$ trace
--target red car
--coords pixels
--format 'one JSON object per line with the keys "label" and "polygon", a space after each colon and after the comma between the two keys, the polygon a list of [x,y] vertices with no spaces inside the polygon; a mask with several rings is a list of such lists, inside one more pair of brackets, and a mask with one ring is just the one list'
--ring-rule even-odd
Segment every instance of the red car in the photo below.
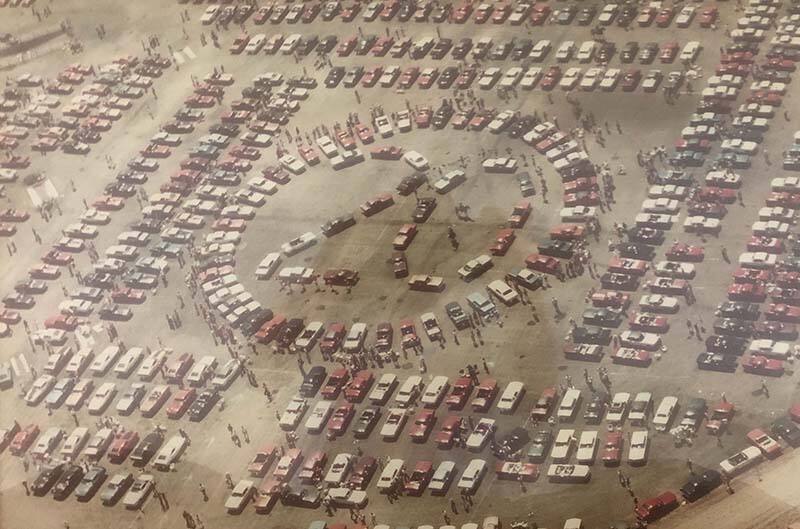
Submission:
{"label": "red car", "polygon": [[73,261],[72,257],[64,252],[52,248],[49,252],[42,257],[42,260],[45,264],[55,266],[67,266]]}
{"label": "red car", "polygon": [[581,191],[595,191],[599,189],[596,177],[586,177],[582,178],[578,178],[564,184],[563,189],[564,193],[573,193]]}
{"label": "red car", "polygon": [[476,24],[480,24],[484,23],[488,20],[491,15],[493,11],[493,6],[487,3],[485,4],[481,4],[474,14],[473,19]]}
{"label": "red car", "polygon": [[340,144],[344,149],[348,150],[352,150],[356,148],[356,144],[355,140],[351,134],[345,129],[341,129],[336,132],[336,136]]}
{"label": "red car", "polygon": [[764,252],[772,254],[780,254],[784,252],[784,244],[782,240],[773,237],[759,236],[755,235],[750,237],[747,243],[747,249],[752,252]]}
{"label": "red car", "polygon": [[302,450],[298,448],[294,448],[286,451],[285,455],[280,458],[273,473],[274,478],[278,479],[284,482],[288,482],[291,476],[300,465],[304,458]]}
{"label": "red car", "polygon": [[763,284],[747,283],[735,283],[728,288],[728,299],[731,301],[746,301],[760,303],[766,300],[766,288]]}
{"label": "red car", "polygon": [[699,21],[700,27],[704,28],[708,28],[715,24],[718,16],[718,7],[707,7],[702,10],[700,14]]}
{"label": "red car", "polygon": [[600,195],[595,191],[582,191],[576,193],[564,194],[563,201],[565,206],[576,206],[580,205],[587,206],[597,206],[600,202]]}
{"label": "red car", "polygon": [[320,342],[320,348],[323,354],[330,355],[336,352],[339,348],[346,334],[345,326],[341,323],[335,323],[337,322],[329,324],[325,334]]}
{"label": "red car", "polygon": [[372,372],[368,370],[361,370],[356,373],[344,392],[344,398],[351,402],[361,402],[371,387],[374,381],[374,376]]}
{"label": "red car", "polygon": [[370,154],[371,158],[381,160],[398,160],[402,157],[403,153],[403,149],[399,147],[393,146],[386,147],[375,147],[370,150]]}
{"label": "red car", "polygon": [[318,154],[316,150],[312,147],[307,145],[299,145],[298,148],[298,153],[300,156],[308,165],[313,166],[319,163],[320,159]]}
{"label": "red car", "polygon": [[[429,128],[432,115],[432,110],[428,107],[423,107],[417,111],[414,118],[416,126],[419,128]],[[428,84],[423,84],[424,79],[432,79],[429,77],[421,77],[418,85],[422,88],[428,88],[433,81]]]}
{"label": "red car", "polygon": [[621,83],[623,91],[629,92],[635,90],[639,84],[641,80],[642,76],[641,70],[637,69],[632,69],[626,71],[623,75]]}
{"label": "red car", "polygon": [[786,303],[796,305],[800,305],[800,289],[778,287],[770,290],[770,295],[773,302],[780,303]]}
{"label": "red car", "polygon": [[679,506],[678,499],[674,493],[667,491],[655,497],[644,500],[639,502],[634,511],[638,519],[647,522],[654,521],[663,517]]}
{"label": "red car", "polygon": [[409,435],[414,442],[424,443],[427,439],[436,421],[436,417],[434,411],[430,410],[420,410],[415,417],[413,423],[410,428]]}
{"label": "red car", "polygon": [[761,450],[768,459],[772,459],[782,454],[782,446],[759,427],[748,432],[747,437],[750,442]]}
{"label": "red car", "polygon": [[558,397],[558,391],[556,387],[552,386],[544,389],[543,390],[533,407],[530,413],[530,417],[538,421],[542,421],[547,420],[554,408],[556,400]]}
{"label": "red car", "polygon": [[347,485],[357,490],[365,490],[378,466],[377,461],[373,456],[362,456],[355,464],[349,478],[348,477]]}
{"label": "red car", "polygon": [[453,22],[461,24],[465,23],[469,18],[473,12],[473,8],[472,4],[468,3],[463,3],[456,8],[455,8],[452,14],[452,18]]}
{"label": "red car", "polygon": [[674,9],[671,7],[667,7],[661,9],[658,13],[655,19],[656,24],[658,27],[665,28],[669,26],[674,16]]}
{"label": "red car", "polygon": [[92,203],[92,207],[101,211],[116,211],[122,209],[124,205],[124,201],[121,197],[117,197],[108,195],[103,195],[97,199]]}
{"label": "red car", "polygon": [[420,347],[421,341],[416,331],[413,321],[409,319],[400,320],[400,326],[401,344],[404,349],[408,347]]}
{"label": "red car", "polygon": [[551,7],[544,3],[535,3],[531,10],[530,19],[531,25],[536,26],[544,24],[551,12]]}
{"label": "red car", "polygon": [[138,304],[143,303],[146,299],[146,295],[143,290],[126,287],[115,289],[111,295],[112,299],[115,303]]}
{"label": "red car", "polygon": [[384,193],[374,197],[361,205],[360,209],[363,215],[369,217],[385,209],[394,204],[393,196],[389,193]]}
{"label": "red car", "polygon": [[264,323],[255,335],[256,340],[263,344],[267,344],[274,340],[287,321],[284,315],[275,315],[272,319]]}
{"label": "red car", "polygon": [[793,323],[800,323],[800,307],[784,304],[776,304],[774,303],[769,305],[768,309],[765,311],[765,315],[768,320],[772,320]]}
{"label": "red car", "polygon": [[167,406],[166,411],[167,416],[172,419],[179,419],[188,409],[197,396],[196,388],[185,388],[177,391]]}
{"label": "red car", "polygon": [[611,258],[608,264],[608,272],[621,273],[642,276],[649,270],[649,263],[646,261],[637,259],[625,258],[615,256]]}
{"label": "red car", "polygon": [[327,439],[333,439],[344,434],[354,415],[355,411],[354,407],[352,403],[349,403],[338,406],[334,411],[328,423]]}
{"label": "red car", "polygon": [[704,247],[691,245],[676,242],[667,250],[665,255],[668,260],[684,262],[701,262],[704,258]]}
{"label": "red car", "polygon": [[704,187],[695,195],[695,200],[701,202],[708,202],[726,204],[734,203],[737,199],[737,193],[734,189],[714,187]]}
{"label": "red car", "polygon": [[477,387],[476,394],[471,403],[471,406],[474,412],[482,413],[487,411],[493,402],[499,392],[499,388],[496,379],[484,378]]}
{"label": "red car", "polygon": [[405,69],[402,73],[399,79],[398,83],[398,87],[402,89],[406,89],[411,88],[419,76],[420,72],[420,68],[416,66],[412,66]]}
{"label": "red car", "polygon": [[38,425],[30,424],[24,428],[13,436],[9,445],[9,450],[12,455],[19,456],[23,455],[36,439],[40,432]]}
{"label": "red car", "polygon": [[504,23],[511,13],[511,6],[508,4],[501,4],[496,7],[494,12],[491,17],[492,23],[496,24],[500,24]]}
{"label": "red car", "polygon": [[629,319],[629,324],[631,329],[634,330],[658,333],[666,333],[669,329],[668,319],[666,317],[649,314],[641,314],[633,313]]}
{"label": "red car", "polygon": [[194,363],[194,356],[190,353],[183,353],[177,357],[171,360],[166,364],[164,374],[165,379],[170,382],[180,382]]}
{"label": "red car", "polygon": [[245,231],[247,225],[245,219],[240,219],[222,218],[215,221],[212,225],[212,230],[217,231],[231,231],[240,233]]}
{"label": "red car", "polygon": [[780,206],[792,209],[800,208],[800,194],[785,192],[771,192],[768,196],[766,202],[767,206]]}
{"label": "red car", "polygon": [[623,450],[625,434],[620,431],[613,431],[607,434],[601,457],[604,465],[607,466],[616,466],[620,464]]}
{"label": "red car", "polygon": [[416,463],[413,470],[406,481],[404,487],[404,492],[410,495],[417,496],[421,496],[430,481],[433,474],[433,464],[429,461],[421,461]]}
{"label": "red car", "polygon": [[435,442],[439,448],[450,448],[456,439],[459,439],[462,431],[463,421],[462,417],[454,415],[448,415],[442,422],[441,428],[435,437]]}
{"label": "red car", "polygon": [[652,360],[650,353],[646,350],[636,349],[628,347],[619,347],[611,356],[613,364],[627,365],[639,367],[647,367],[651,364]]}
{"label": "red car", "polygon": [[77,327],[79,323],[79,320],[73,316],[69,316],[61,314],[46,319],[44,323],[45,328],[52,329],[58,329],[68,331],[74,331]]}
{"label": "red car", "polygon": [[776,274],[775,279],[776,284],[780,287],[787,288],[796,288],[800,287],[800,272],[792,271],[783,271]]}
{"label": "red car", "polygon": [[317,483],[322,478],[325,465],[327,462],[327,454],[323,451],[318,451],[311,453],[305,461],[297,476],[302,482],[310,484]]}
{"label": "red car", "polygon": [[396,250],[406,250],[417,234],[417,224],[406,224],[401,227],[393,241],[393,248]]}
{"label": "red car", "polygon": [[376,342],[375,347],[379,352],[383,352],[391,350],[393,341],[393,329],[391,324],[387,322],[382,322],[377,325],[376,330]]}
{"label": "red car", "polygon": [[[371,54],[376,57],[381,57],[385,56],[394,44],[394,39],[390,37],[381,37],[375,43],[370,51]],[[382,71],[382,67],[379,66],[375,68],[374,67],[373,71]],[[378,73],[375,80],[381,75]]]}
{"label": "red car", "polygon": [[265,476],[269,467],[278,457],[278,447],[272,444],[267,444],[258,450],[248,465],[247,470],[251,476],[260,478]]}
{"label": "red car", "polygon": [[454,410],[458,410],[463,408],[472,392],[474,385],[473,379],[469,377],[461,377],[454,382],[450,394],[446,397],[445,402],[449,409]]}
{"label": "red car", "polygon": [[365,144],[369,144],[374,142],[374,135],[371,127],[362,123],[357,123],[354,127],[356,133],[360,140]]}
{"label": "red car", "polygon": [[343,388],[350,378],[349,371],[345,368],[339,368],[332,372],[325,385],[321,390],[321,393],[324,399],[329,400],[335,400]]}
{"label": "red car", "polygon": [[783,360],[769,358],[758,355],[752,355],[742,360],[741,364],[745,372],[753,374],[779,377],[783,375],[784,369]]}
{"label": "red car", "polygon": [[586,233],[586,226],[579,224],[561,224],[551,229],[549,234],[552,239],[561,240],[578,240],[583,239]]}
{"label": "red car", "polygon": [[27,212],[14,209],[8,209],[0,212],[0,221],[20,223],[25,221],[29,219],[30,217],[29,213]]}
{"label": "red car", "polygon": [[500,230],[497,234],[494,242],[490,248],[490,253],[493,255],[501,256],[506,254],[516,237],[514,230],[509,228],[505,228]]}
{"label": "red car", "polygon": [[545,256],[534,253],[525,258],[525,263],[526,267],[539,272],[546,273],[558,276],[562,275],[561,264],[559,260],[550,256]]}
{"label": "red car", "polygon": [[522,228],[529,218],[532,211],[532,206],[530,201],[524,200],[516,204],[512,212],[507,221],[507,225],[511,228]]}
{"label": "red car", "polygon": [[772,272],[768,270],[761,270],[745,268],[738,268],[733,275],[735,283],[764,283],[772,281]]}
{"label": "red car", "polygon": [[122,430],[116,434],[108,450],[108,459],[113,463],[118,464],[122,463],[134,448],[139,441],[139,435],[137,432],[129,430]]}
{"label": "red car", "polygon": [[600,290],[592,294],[591,300],[594,307],[605,307],[625,309],[630,305],[630,295],[622,292],[609,290]]}

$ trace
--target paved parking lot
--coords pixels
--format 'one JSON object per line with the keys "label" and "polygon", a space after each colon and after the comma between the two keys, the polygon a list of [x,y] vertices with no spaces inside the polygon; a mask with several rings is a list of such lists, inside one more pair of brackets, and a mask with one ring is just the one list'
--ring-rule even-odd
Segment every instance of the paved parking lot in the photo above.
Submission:
{"label": "paved parking lot", "polygon": [[[572,428],[578,433],[598,429],[601,444],[587,484],[550,483],[545,475],[552,461],[539,464],[540,478],[523,484],[495,476],[495,457],[488,447],[479,455],[460,448],[440,450],[433,441],[411,443],[408,424],[395,442],[384,442],[376,432],[356,444],[350,431],[332,441],[306,432],[302,418],[297,445],[307,455],[323,449],[330,460],[343,452],[404,459],[409,470],[419,461],[454,461],[460,472],[476,456],[489,462],[488,473],[467,505],[453,486],[445,497],[404,495],[392,502],[371,483],[363,513],[369,526],[459,525],[497,514],[505,524],[525,518],[547,527],[561,527],[567,518],[579,517],[588,528],[633,517],[634,503],[667,490],[678,491],[692,469],[709,468],[748,445],[746,433],[756,427],[766,428],[799,400],[791,358],[782,377],[766,379],[739,370],[734,374],[698,370],[696,362],[731,280],[774,177],[793,175],[780,168],[780,153],[790,148],[797,125],[791,83],[749,169],[742,169],[741,200],[729,205],[719,237],[683,233],[684,208],[666,238],[665,251],[674,240],[705,246],[705,257],[691,282],[696,301],[669,318],[671,328],[649,368],[612,364],[610,345],[600,364],[565,359],[562,351],[573,319],[580,325],[588,291],[601,285],[589,272],[561,281],[549,275],[549,287],[529,292],[527,302],[506,306],[498,301],[498,316],[455,338],[444,305],[455,300],[467,309],[466,297],[524,264],[560,221],[562,178],[551,163],[519,138],[479,131],[413,127],[360,148],[368,159],[352,167],[335,172],[326,158],[278,188],[247,224],[236,249],[234,271],[245,292],[273,313],[310,321],[368,324],[367,345],[374,344],[377,324],[386,321],[394,325],[398,364],[366,364],[376,377],[393,372],[401,380],[421,374],[425,383],[440,374],[454,382],[465,365],[478,365],[478,378],[495,377],[502,391],[510,381],[522,381],[527,389],[514,414],[451,412],[439,406],[434,434],[449,414],[497,419],[497,439],[519,425],[556,432],[564,426],[524,420],[545,387],[576,385],[585,397]],[[694,70],[699,76],[668,102],[662,92],[531,90],[467,90],[324,87],[330,66],[315,67],[316,56],[230,54],[228,48],[242,31],[234,23],[225,29],[199,22],[207,5],[103,3],[88,14],[82,1],[0,8],[0,31],[22,36],[67,20],[80,52],[53,51],[4,72],[10,81],[26,73],[53,79],[75,61],[99,69],[127,54],[147,58],[144,48],[156,37],[155,49],[173,62],[84,156],[34,152],[27,137],[14,152],[32,158],[16,182],[5,183],[3,206],[29,212],[0,259],[0,287],[5,297],[103,191],[193,93],[193,82],[222,69],[235,80],[202,119],[141,186],[144,198],[155,194],[258,74],[311,75],[318,83],[231,194],[278,160],[276,146],[297,156],[297,130],[304,139],[322,125],[332,130],[354,114],[365,124],[374,110],[392,117],[403,110],[438,109],[442,98],[455,99],[462,108],[481,106],[534,116],[581,140],[592,164],[610,167],[615,191],[599,216],[602,233],[585,239],[598,276],[606,273],[615,223],[632,225],[650,186],[636,156],[663,145],[670,151],[697,105],[740,13],[734,4],[721,4],[716,29],[699,27],[697,18],[687,29],[609,25],[604,38],[622,48],[626,42],[702,42]],[[133,319],[113,324],[123,345],[214,356],[223,364],[233,355],[243,359],[256,384],[241,376],[223,393],[224,409],[215,406],[201,422],[168,419],[163,409],[153,419],[105,413],[143,436],[162,424],[170,438],[181,427],[192,443],[171,472],[152,471],[169,504],[167,510],[151,497],[140,512],[102,506],[98,497],[84,503],[26,496],[22,481],[33,484],[39,469],[4,450],[0,455],[2,503],[2,526],[69,527],[132,526],[178,526],[183,510],[198,516],[206,527],[238,526],[307,527],[314,519],[352,523],[345,507],[328,517],[323,506],[307,509],[278,504],[262,521],[250,505],[238,517],[225,513],[226,473],[236,482],[247,477],[247,466],[258,448],[267,443],[288,445],[276,419],[296,393],[305,370],[320,363],[331,372],[339,365],[324,361],[319,351],[282,354],[235,331],[236,343],[223,344],[202,316],[208,304],[187,285],[189,269],[200,264],[185,251],[142,305],[131,305]],[[619,486],[617,467],[604,467],[600,458],[608,424],[587,425],[582,416],[592,392],[584,380],[584,369],[600,388],[598,367],[607,368],[611,392],[651,392],[656,404],[667,394],[679,398],[678,418],[692,397],[735,403],[736,416],[718,440],[701,428],[690,446],[675,447],[672,435],[651,430],[647,464],[618,467],[631,479],[630,492]],[[351,24],[339,20],[255,25],[252,17],[243,24],[249,34],[321,36],[390,35],[400,38],[442,37],[550,40],[554,49],[540,67],[555,65],[554,52],[565,40],[588,41],[596,24],[543,25],[365,22],[360,14]],[[786,446],[787,454],[732,483],[738,493],[729,499],[723,488],[660,523],[691,528],[725,510],[738,513],[731,527],[778,527],[796,517],[797,495],[773,493],[766,484],[789,489],[796,455]],[[394,189],[412,171],[404,161],[370,160],[370,148],[389,145],[420,153],[429,160],[429,182],[456,168],[464,170],[467,181],[444,195],[422,185],[418,197],[435,196],[439,203],[406,252],[410,273],[444,277],[443,293],[413,291],[392,273],[392,241],[400,227],[412,221],[416,195],[400,196]],[[14,387],[0,393],[4,428],[13,422],[62,427],[68,435],[78,423],[96,432],[96,418],[83,409],[73,416],[64,406],[49,413],[45,405],[27,406],[22,396],[48,362],[44,346],[35,346],[20,322],[2,340],[1,362],[13,367]],[[512,156],[533,178],[532,214],[505,256],[493,256],[494,266],[476,280],[463,282],[457,272],[466,262],[486,252],[522,195],[515,175],[486,173],[480,163],[492,156]],[[291,239],[311,230],[319,242],[279,265],[311,267],[319,274],[336,267],[357,270],[361,280],[351,288],[316,285],[282,287],[277,280],[258,281],[254,272],[264,256]],[[31,309],[19,311],[32,330],[41,328],[79,281],[65,268]],[[141,217],[146,202],[134,195],[90,243],[101,253]],[[332,66],[444,67],[459,61],[349,55],[331,53]],[[71,342],[100,353],[112,338],[94,311]],[[400,350],[399,323],[411,317],[421,337],[423,351]],[[357,212],[361,203],[384,191],[393,193],[395,205],[369,218]],[[440,345],[424,337],[419,315],[431,311],[437,316],[446,340]],[[326,238],[319,227],[332,218],[352,212],[357,224],[338,235]],[[607,67],[682,71],[682,64],[623,65],[616,54]],[[76,270],[86,277],[93,265],[88,250],[74,255]],[[33,197],[46,198],[58,193],[47,221],[37,210]],[[479,69],[496,65],[504,72],[519,61],[479,60]],[[121,396],[137,378],[119,379],[108,374]],[[128,460],[118,466],[102,460],[109,472],[138,471]],[[718,150],[716,143],[704,167],[692,170],[700,183]],[[749,96],[749,78],[732,107],[734,111]],[[595,130],[583,130],[580,116],[594,116]],[[24,185],[25,175],[39,172],[43,178],[33,186]],[[699,323],[702,339],[688,333],[686,321]],[[194,236],[198,248],[214,218]],[[469,206],[469,221],[456,214],[460,203]],[[643,291],[630,292],[632,314]],[[459,243],[455,251],[447,238],[451,226]],[[239,446],[230,438],[228,424],[238,433]],[[624,423],[625,435],[643,428]],[[594,66],[571,61],[561,68]],[[767,504],[772,517],[756,517]],[[761,54],[776,31],[770,27]],[[65,107],[73,96],[58,96]],[[356,404],[356,418],[367,404]],[[212,28],[220,43],[212,45]]]}

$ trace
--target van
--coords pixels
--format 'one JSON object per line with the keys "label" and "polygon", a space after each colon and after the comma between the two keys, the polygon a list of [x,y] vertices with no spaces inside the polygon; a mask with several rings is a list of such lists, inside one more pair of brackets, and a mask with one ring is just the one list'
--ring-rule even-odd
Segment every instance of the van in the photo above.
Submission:
{"label": "van", "polygon": [[560,421],[568,421],[573,420],[581,401],[581,391],[573,388],[566,391],[559,406],[557,413],[557,416]]}
{"label": "van", "polygon": [[175,463],[182,454],[188,444],[188,439],[181,434],[177,434],[170,438],[161,448],[156,455],[154,461],[154,466],[161,471],[168,471],[173,463]]}
{"label": "van", "polygon": [[367,327],[365,323],[359,322],[352,325],[345,339],[343,347],[344,351],[350,353],[355,353],[360,351],[366,338],[367,332]]}
{"label": "van", "polygon": [[487,470],[487,464],[485,460],[481,459],[472,459],[464,471],[458,483],[458,488],[467,493],[474,493],[484,476]]}
{"label": "van", "polygon": [[400,406],[405,407],[412,405],[421,390],[422,380],[420,376],[412,375],[402,384],[395,398],[396,401]]}
{"label": "van", "polygon": [[444,376],[435,376],[428,385],[421,400],[422,404],[426,407],[437,407],[449,386],[448,377]]}
{"label": "van", "polygon": [[662,399],[657,409],[652,422],[656,430],[663,432],[667,430],[672,420],[677,407],[677,398],[672,396],[667,396]]}
{"label": "van", "polygon": [[399,459],[391,459],[384,468],[378,480],[377,487],[380,492],[385,493],[395,488],[399,483],[405,470],[404,460]]}

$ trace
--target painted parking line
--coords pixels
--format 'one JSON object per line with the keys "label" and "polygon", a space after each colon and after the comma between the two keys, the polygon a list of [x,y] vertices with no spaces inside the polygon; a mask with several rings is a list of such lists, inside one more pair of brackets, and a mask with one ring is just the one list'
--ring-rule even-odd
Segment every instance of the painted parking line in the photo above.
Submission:
{"label": "painted parking line", "polygon": [[184,65],[186,61],[183,56],[180,52],[173,52],[173,57],[178,65]]}
{"label": "painted parking line", "polygon": [[29,365],[27,359],[24,354],[19,354],[18,356],[22,365],[23,369],[27,372],[30,372],[31,370]]}
{"label": "painted parking line", "polygon": [[14,373],[15,377],[19,377],[20,373],[19,368],[16,361],[16,357],[12,357],[10,361],[11,368]]}
{"label": "painted parking line", "polygon": [[189,46],[187,46],[183,48],[182,52],[190,59],[195,59],[197,56]]}

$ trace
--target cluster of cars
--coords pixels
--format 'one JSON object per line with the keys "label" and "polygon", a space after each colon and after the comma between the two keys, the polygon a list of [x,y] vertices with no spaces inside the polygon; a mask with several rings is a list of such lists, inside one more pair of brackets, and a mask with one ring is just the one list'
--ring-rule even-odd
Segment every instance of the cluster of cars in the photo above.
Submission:
{"label": "cluster of cars", "polygon": [[[150,350],[138,347],[123,349],[117,345],[109,345],[96,354],[90,349],[77,350],[71,345],[56,347],[48,357],[42,373],[26,390],[23,398],[28,406],[42,405],[52,410],[63,407],[72,412],[85,408],[90,415],[101,415],[108,412],[116,399],[115,409],[118,414],[126,416],[138,411],[143,417],[152,418],[163,408],[168,418],[176,420],[186,416],[192,421],[201,421],[219,400],[220,392],[226,390],[240,374],[241,362],[233,358],[220,366],[215,356],[207,355],[196,360],[192,353],[175,354],[171,349]],[[134,375],[139,380],[125,387],[121,382]],[[113,375],[118,381],[101,381],[107,375]],[[173,391],[172,384],[186,386]],[[163,380],[161,384],[153,382],[160,375]]]}
{"label": "cluster of cars", "polygon": [[[64,501],[72,494],[80,502],[88,502],[98,494],[103,505],[110,506],[121,502],[128,509],[139,509],[144,503],[154,488],[155,478],[152,474],[139,473],[137,478],[130,472],[122,471],[112,475],[101,463],[104,457],[112,464],[118,465],[129,459],[134,466],[142,467],[148,464],[162,472],[170,471],[182,456],[189,444],[188,439],[178,433],[166,439],[164,432],[157,430],[140,437],[136,431],[120,429],[102,428],[92,435],[87,427],[77,427],[68,435],[61,428],[53,427],[41,432],[36,424],[30,424],[23,427],[16,422],[9,428],[0,430],[0,449],[8,448],[13,455],[21,456],[26,454],[41,463],[41,469],[29,486],[32,496],[41,497],[50,494],[56,501]],[[83,465],[76,463],[80,456],[88,462]]]}
{"label": "cluster of cars", "polygon": [[[99,142],[103,133],[109,130],[132,106],[134,101],[142,97],[151,87],[153,83],[171,63],[170,59],[154,54],[141,61],[133,56],[121,57],[110,63],[99,67],[97,71],[92,67],[77,63],[68,66],[51,81],[31,74],[23,74],[16,79],[16,87],[5,91],[5,95],[0,100],[0,144],[10,153],[0,164],[3,168],[12,169],[26,168],[30,162],[28,157],[14,154],[14,150],[27,138],[33,138],[30,146],[32,150],[44,153],[60,150],[69,154],[85,154],[89,152],[92,144]],[[23,107],[22,96],[31,89],[38,89],[44,92],[31,98],[29,103]],[[88,79],[93,80],[62,107],[62,96],[72,95]],[[60,117],[53,113],[60,109]]]}
{"label": "cluster of cars", "polygon": [[[377,430],[384,441],[395,442],[405,430],[413,442],[424,443],[433,438],[438,448],[445,449],[461,446],[477,454],[490,444],[498,459],[497,472],[504,475],[509,472],[506,462],[518,460],[527,437],[524,430],[516,429],[504,436],[496,438],[496,420],[483,416],[472,427],[460,412],[468,408],[474,413],[485,413],[494,408],[502,414],[514,414],[526,391],[522,382],[510,382],[502,390],[496,380],[487,378],[479,381],[469,377],[460,377],[451,383],[447,376],[434,376],[426,386],[421,376],[412,375],[401,383],[394,373],[384,373],[377,381],[371,371],[350,372],[342,368],[329,373],[323,366],[314,366],[306,374],[297,394],[290,402],[280,418],[279,425],[284,431],[298,431],[303,423],[307,433],[314,435],[324,432],[329,439],[341,437],[350,429],[355,439],[365,439]],[[474,493],[490,466],[484,459],[473,459],[460,473],[453,461],[444,461],[436,465],[430,461],[420,461],[407,470],[404,460],[392,459],[380,470],[376,457],[343,453],[329,458],[326,450],[305,454],[298,448],[283,453],[271,444],[260,448],[248,466],[249,479],[244,480],[258,512],[268,511],[279,498],[286,505],[318,506],[322,498],[315,486],[322,481],[329,486],[327,497],[337,506],[363,507],[367,500],[366,489],[375,476],[379,493],[401,490],[411,495],[421,495],[427,488],[433,494],[446,494],[453,482],[464,492]],[[436,410],[447,407],[450,413],[439,422]],[[241,511],[247,501],[226,506],[233,511]],[[312,407],[309,402],[318,393],[323,397]],[[356,404],[367,401],[369,405],[356,411]],[[263,478],[259,487],[253,484],[252,478]]]}

